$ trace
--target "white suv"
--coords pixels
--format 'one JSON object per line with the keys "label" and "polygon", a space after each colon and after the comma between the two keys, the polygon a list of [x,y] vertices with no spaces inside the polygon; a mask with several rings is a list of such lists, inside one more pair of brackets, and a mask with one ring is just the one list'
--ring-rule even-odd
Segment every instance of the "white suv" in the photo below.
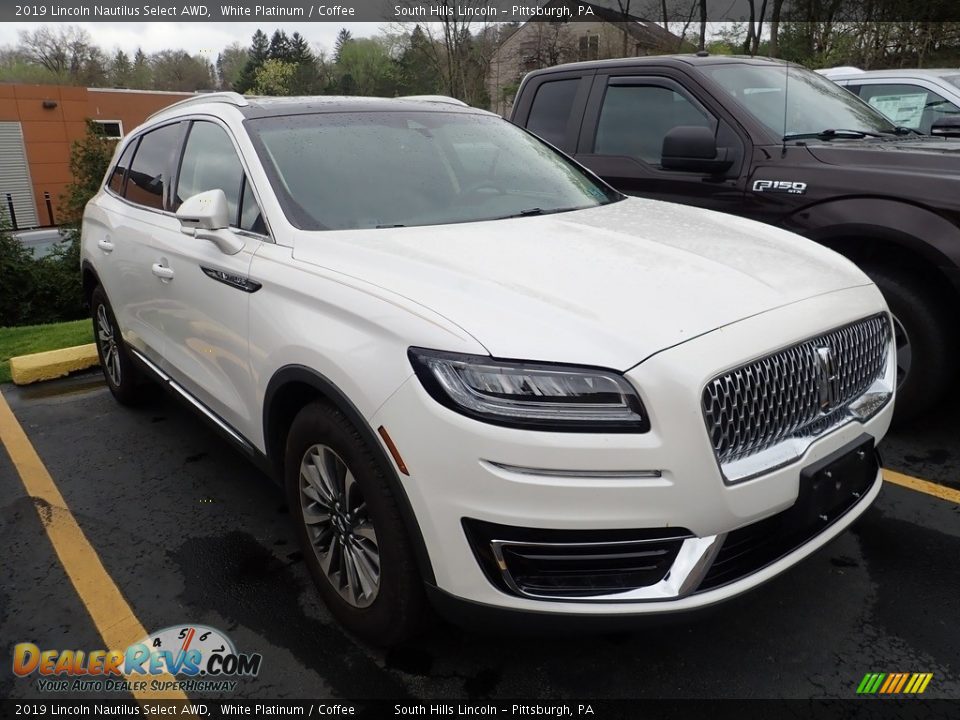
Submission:
{"label": "white suv", "polygon": [[221,94],[192,98],[156,114],[126,138],[83,220],[82,266],[106,379],[119,402],[135,401],[141,379],[151,377],[181,396],[284,485],[308,566],[333,615],[372,643],[392,644],[416,631],[430,602],[450,617],[478,614],[619,620],[707,606],[757,586],[813,553],[860,516],[881,490],[875,446],[891,420],[895,364],[888,310],[876,286],[854,265],[823,247],[769,226],[701,209],[624,197],[552,147],[492,114],[441,100],[338,98],[260,99]]}

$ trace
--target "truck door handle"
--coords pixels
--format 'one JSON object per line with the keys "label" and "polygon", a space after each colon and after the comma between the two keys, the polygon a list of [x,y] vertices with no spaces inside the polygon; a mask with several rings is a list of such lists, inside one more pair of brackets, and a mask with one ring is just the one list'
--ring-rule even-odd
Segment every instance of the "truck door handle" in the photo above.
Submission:
{"label": "truck door handle", "polygon": [[114,244],[106,239],[99,239],[97,244],[100,249],[106,253],[111,253],[114,249]]}
{"label": "truck door handle", "polygon": [[174,270],[159,263],[154,263],[152,266],[152,271],[154,275],[164,280],[171,280],[174,276]]}

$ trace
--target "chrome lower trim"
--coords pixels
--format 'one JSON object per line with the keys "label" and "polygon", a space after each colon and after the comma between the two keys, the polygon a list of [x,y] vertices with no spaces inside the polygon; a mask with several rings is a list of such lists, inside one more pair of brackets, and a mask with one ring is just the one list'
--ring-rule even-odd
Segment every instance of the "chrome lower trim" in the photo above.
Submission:
{"label": "chrome lower trim", "polygon": [[524,475],[560,478],[615,479],[653,479],[662,477],[662,470],[584,470],[535,468],[511,465],[483,459],[483,463],[503,471]]}
{"label": "chrome lower trim", "polygon": [[504,581],[510,589],[520,597],[557,602],[582,602],[605,603],[656,601],[676,599],[692,593],[701,582],[725,540],[726,533],[701,538],[689,537],[684,539],[678,554],[664,578],[655,584],[618,593],[587,596],[568,597],[553,595],[543,595],[522,590],[510,575],[503,553],[503,548],[512,546],[529,547],[580,547],[589,546],[604,547],[648,543],[653,544],[665,542],[663,538],[644,540],[585,543],[553,543],[492,540],[490,544]]}
{"label": "chrome lower trim", "polygon": [[255,453],[255,447],[239,433],[211,410],[198,400],[179,384],[172,379],[155,364],[136,349],[128,347],[127,349],[149,370],[155,374],[160,381],[174,391],[219,428],[232,439],[242,446],[249,453]]}
{"label": "chrome lower trim", "polygon": [[132,354],[145,366],[161,380],[165,383],[169,382],[170,380],[169,376],[165,373],[154,363],[150,360],[141,352],[133,347],[127,346],[127,350]]}

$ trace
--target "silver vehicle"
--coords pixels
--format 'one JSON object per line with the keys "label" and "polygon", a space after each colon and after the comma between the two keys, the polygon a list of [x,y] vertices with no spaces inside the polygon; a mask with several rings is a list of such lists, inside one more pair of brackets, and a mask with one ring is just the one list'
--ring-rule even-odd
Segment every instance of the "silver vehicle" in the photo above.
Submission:
{"label": "silver vehicle", "polygon": [[855,67],[840,67],[816,71],[856,94],[899,126],[906,127],[927,135],[960,136],[960,68],[948,69],[898,69],[865,71]]}

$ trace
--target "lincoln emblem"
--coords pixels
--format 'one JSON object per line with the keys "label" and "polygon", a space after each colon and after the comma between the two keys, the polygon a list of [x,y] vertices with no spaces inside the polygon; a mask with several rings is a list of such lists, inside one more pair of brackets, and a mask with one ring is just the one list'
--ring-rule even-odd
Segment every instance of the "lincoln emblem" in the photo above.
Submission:
{"label": "lincoln emblem", "polygon": [[835,357],[832,349],[826,346],[816,348],[818,365],[817,380],[820,410],[824,413],[828,413],[835,409],[838,402],[840,389],[839,374]]}

